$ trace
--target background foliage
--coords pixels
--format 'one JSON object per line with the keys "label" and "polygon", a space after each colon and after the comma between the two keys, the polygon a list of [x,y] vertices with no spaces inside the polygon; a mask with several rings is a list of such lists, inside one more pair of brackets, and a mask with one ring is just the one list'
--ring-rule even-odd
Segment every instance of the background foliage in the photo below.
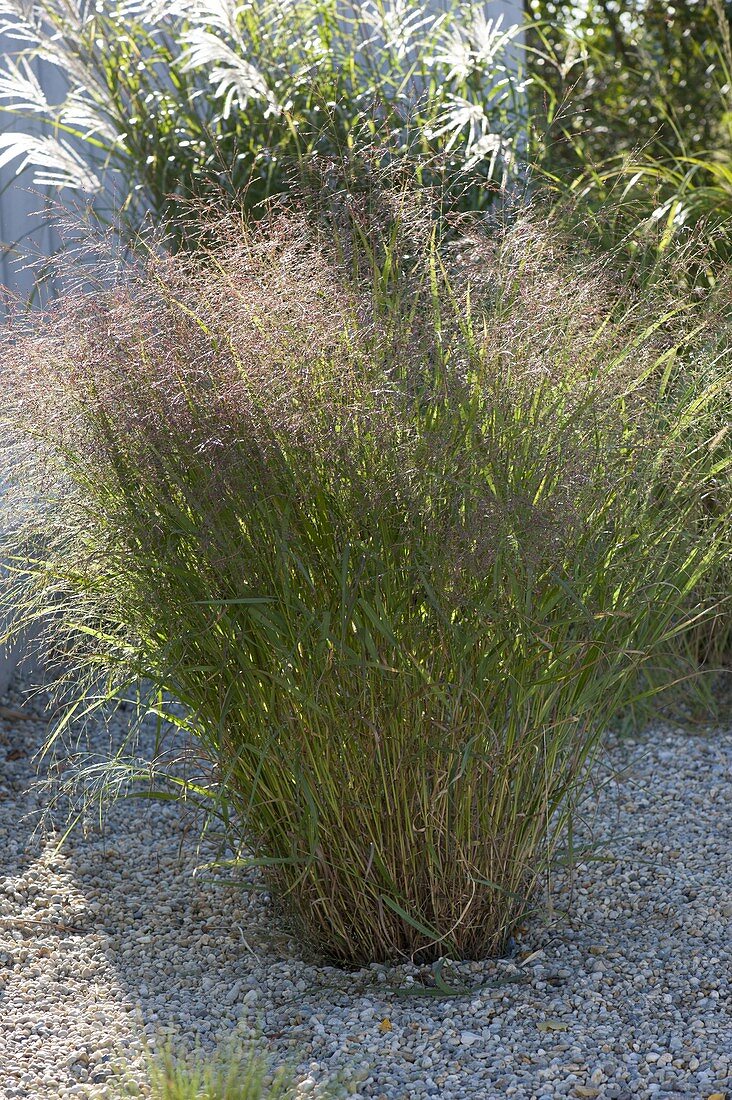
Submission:
{"label": "background foliage", "polygon": [[[638,0],[630,5],[611,0],[587,0],[581,4],[567,0],[531,0],[531,10],[541,22],[542,37],[554,55],[534,61],[559,102],[566,103],[565,118],[576,144],[568,148],[595,164],[617,154],[636,150],[641,145],[669,149],[680,140],[688,153],[711,147],[720,138],[726,105],[720,102],[721,73],[717,71],[720,42],[719,9],[707,0],[679,0],[672,4],[655,0]],[[732,20],[732,6],[726,4],[725,20]]]}
{"label": "background foliage", "polygon": [[533,39],[533,110],[549,112],[551,126],[541,165],[562,192],[581,193],[596,210],[611,200],[614,238],[642,229],[654,232],[661,247],[674,235],[700,222],[724,243],[732,214],[732,54],[729,35],[732,6],[727,0],[680,0],[673,4],[651,0],[639,0],[630,6],[610,0],[589,0],[580,4],[555,0],[531,0],[538,23]]}
{"label": "background foliage", "polygon": [[[293,3],[268,0],[252,5],[226,0],[113,0],[93,6],[81,0],[41,0],[29,6],[21,0],[4,0],[1,9],[19,52],[4,59],[0,73],[0,100],[10,112],[43,122],[43,137],[8,135],[0,140],[0,164],[11,160],[34,169],[34,179],[93,194],[100,218],[122,217],[135,230],[148,212],[157,225],[182,212],[176,201],[223,190],[243,198],[249,207],[285,188],[307,153],[340,158],[356,144],[370,144],[379,134],[382,156],[426,161],[445,178],[468,171],[474,183],[504,186],[524,127],[522,61],[513,44],[517,30],[492,19],[482,4],[459,0],[442,10],[398,0],[299,0]],[[68,77],[69,93],[61,103],[48,103],[32,69],[37,57],[57,67]],[[506,62],[511,52],[520,71],[509,78]],[[482,203],[480,186],[471,192],[471,204]]]}

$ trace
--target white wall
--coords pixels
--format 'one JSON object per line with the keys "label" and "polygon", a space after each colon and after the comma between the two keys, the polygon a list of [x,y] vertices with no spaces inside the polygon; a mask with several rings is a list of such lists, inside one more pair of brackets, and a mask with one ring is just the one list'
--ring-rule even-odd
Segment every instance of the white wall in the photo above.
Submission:
{"label": "white wall", "polygon": [[[37,274],[28,264],[28,255],[40,257],[51,255],[58,245],[58,237],[47,224],[51,205],[56,195],[50,188],[43,189],[33,186],[31,171],[16,176],[16,162],[0,169],[0,285],[8,287],[12,295],[28,301],[33,294]],[[52,102],[59,101],[64,95],[63,81],[54,67],[38,63],[36,71],[48,98]],[[11,651],[0,645],[0,693],[4,692],[21,655],[17,644]],[[13,129],[34,132],[34,119],[13,120],[11,115],[2,113],[0,117],[0,131],[5,132]],[[0,35],[0,53],[17,50],[17,44]],[[2,492],[2,479],[0,470],[0,495]],[[4,311],[0,304],[0,321]]]}
{"label": "white wall", "polygon": [[12,675],[18,664],[21,654],[16,644],[10,649],[7,647],[0,648],[0,695],[6,691]]}
{"label": "white wall", "polygon": [[[25,300],[33,293],[36,274],[29,266],[29,255],[40,258],[52,254],[58,244],[58,237],[47,224],[57,192],[49,188],[40,188],[32,183],[33,171],[28,171],[15,175],[20,160],[0,168],[0,283]],[[64,82],[57,68],[41,62],[35,62],[35,70],[49,102],[60,102],[64,96]],[[16,121],[12,115],[1,112],[0,117],[0,131],[20,130],[24,132],[40,132],[37,121],[31,117]],[[0,34],[0,54],[16,52],[19,44]]]}

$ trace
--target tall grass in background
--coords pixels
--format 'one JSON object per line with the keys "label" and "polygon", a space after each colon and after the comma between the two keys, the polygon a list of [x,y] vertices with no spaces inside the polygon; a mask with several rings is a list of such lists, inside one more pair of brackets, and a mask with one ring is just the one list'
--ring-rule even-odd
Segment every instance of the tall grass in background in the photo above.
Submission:
{"label": "tall grass in background", "polygon": [[10,403],[2,423],[17,493],[30,511],[9,552],[17,578],[4,606],[22,608],[16,624],[43,627],[50,663],[66,670],[67,717],[135,681],[175,698],[225,800],[233,838],[243,840],[301,941],[342,964],[405,955],[475,957],[502,951],[515,923],[527,913],[584,785],[595,744],[608,721],[637,695],[642,674],[655,687],[679,674],[677,639],[712,610],[695,595],[719,563],[730,510],[704,511],[704,501],[730,474],[715,425],[729,393],[728,319],[711,294],[689,301],[666,290],[628,291],[609,265],[583,255],[545,219],[531,212],[498,235],[469,218],[439,243],[428,197],[381,188],[372,196],[327,200],[320,220],[286,209],[254,227],[232,218],[212,226],[198,257],[150,255],[107,291],[61,300],[35,330],[11,333],[0,367]]}
{"label": "tall grass in background", "polygon": [[[616,224],[603,220],[602,244],[651,242],[661,250],[692,226],[704,225],[718,243],[721,258],[728,257],[730,209],[730,8],[720,0],[645,0],[622,13],[606,3],[533,0],[525,25],[507,26],[492,17],[491,4],[457,0],[441,5],[384,0],[266,0],[250,5],[204,0],[108,0],[94,5],[82,0],[0,0],[0,19],[17,49],[0,61],[0,108],[13,120],[33,118],[35,132],[0,135],[0,161],[32,172],[35,182],[90,197],[93,215],[134,235],[146,219],[167,224],[188,202],[223,191],[252,210],[270,196],[288,189],[313,153],[340,161],[358,148],[379,149],[382,160],[410,163],[416,182],[441,183],[453,206],[486,209],[509,182],[526,178],[529,170],[593,211],[611,205]],[[49,103],[34,72],[37,58],[61,70],[69,91],[60,103]]]}
{"label": "tall grass in background", "polygon": [[[526,123],[523,66],[517,39],[521,29],[490,17],[490,6],[466,0],[445,4],[441,12],[428,4],[383,0],[297,0],[293,3],[267,0],[253,4],[199,0],[106,0],[101,4],[62,0],[3,0],[0,10],[18,50],[0,63],[0,105],[15,119],[27,117],[43,122],[43,136],[9,132],[0,138],[0,161],[33,170],[34,181],[92,197],[95,215],[136,232],[148,216],[155,226],[181,216],[181,202],[223,191],[254,209],[261,200],[287,188],[303,158],[313,152],[340,158],[345,151],[381,135],[383,157],[411,159],[417,175],[452,180],[461,194],[470,180],[470,205],[484,205],[512,172]],[[37,57],[61,70],[68,82],[68,93],[61,103],[49,103],[33,72]]]}

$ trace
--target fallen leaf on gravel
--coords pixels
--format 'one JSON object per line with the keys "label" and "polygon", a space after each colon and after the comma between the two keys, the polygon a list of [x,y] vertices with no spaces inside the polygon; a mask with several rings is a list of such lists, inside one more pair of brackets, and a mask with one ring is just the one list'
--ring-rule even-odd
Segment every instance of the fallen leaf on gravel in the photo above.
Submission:
{"label": "fallen leaf on gravel", "polygon": [[567,1031],[567,1025],[562,1020],[552,1019],[547,1019],[549,1020],[541,1021],[538,1025],[538,1030],[543,1033]]}
{"label": "fallen leaf on gravel", "polygon": [[725,1094],[719,1092],[711,1094],[708,1098],[708,1100],[726,1100]]}
{"label": "fallen leaf on gravel", "polygon": [[574,1094],[579,1097],[586,1098],[597,1098],[600,1094],[599,1089],[589,1086],[576,1085],[574,1089]]}
{"label": "fallen leaf on gravel", "polygon": [[381,1020],[379,1025],[379,1029],[382,1033],[386,1033],[392,1030],[392,1024],[389,1018],[385,1018]]}

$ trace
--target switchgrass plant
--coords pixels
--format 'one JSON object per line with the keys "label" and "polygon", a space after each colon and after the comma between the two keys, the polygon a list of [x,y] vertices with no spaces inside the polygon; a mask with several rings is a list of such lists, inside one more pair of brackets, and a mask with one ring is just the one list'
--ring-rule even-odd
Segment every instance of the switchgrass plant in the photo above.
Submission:
{"label": "switchgrass plant", "polygon": [[677,640],[711,611],[696,595],[723,555],[728,506],[700,521],[700,503],[729,470],[699,426],[711,423],[730,390],[724,315],[711,300],[629,294],[609,266],[585,257],[536,213],[500,233],[468,220],[440,243],[425,196],[383,192],[372,207],[346,200],[326,223],[284,209],[256,228],[232,217],[212,227],[200,257],[150,255],[112,288],[59,301],[33,331],[11,331],[1,365],[8,402],[3,429],[16,488],[30,509],[8,552],[17,582],[4,596],[19,625],[35,624],[53,666],[64,670],[60,728],[133,681],[174,697],[185,707],[187,727],[225,798],[228,828],[246,848],[303,944],[344,965],[401,957],[478,957],[503,951],[514,925],[528,913],[586,780],[595,746],[607,722],[638,695],[679,674]]}

